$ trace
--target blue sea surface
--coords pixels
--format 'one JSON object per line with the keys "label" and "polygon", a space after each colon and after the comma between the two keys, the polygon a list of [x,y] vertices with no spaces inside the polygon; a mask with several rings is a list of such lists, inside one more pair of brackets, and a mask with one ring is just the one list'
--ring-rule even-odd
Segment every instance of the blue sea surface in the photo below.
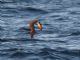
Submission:
{"label": "blue sea surface", "polygon": [[[80,0],[0,0],[0,60],[80,60]],[[33,39],[30,39],[29,29],[28,24],[28,22],[36,18],[39,17],[40,21],[43,25],[43,30],[41,31],[40,32],[36,26],[36,33]]]}

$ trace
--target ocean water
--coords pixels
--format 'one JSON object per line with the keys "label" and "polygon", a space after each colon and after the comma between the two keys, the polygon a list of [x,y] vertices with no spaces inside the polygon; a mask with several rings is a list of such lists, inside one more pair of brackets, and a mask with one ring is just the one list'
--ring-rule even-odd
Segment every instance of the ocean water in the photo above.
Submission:
{"label": "ocean water", "polygon": [[[80,0],[0,0],[0,60],[80,60]],[[38,17],[39,16],[41,17],[38,19],[42,19],[40,21],[43,25],[43,30],[41,31],[40,32],[36,26],[36,33],[33,39],[30,39],[28,24],[28,22]]]}

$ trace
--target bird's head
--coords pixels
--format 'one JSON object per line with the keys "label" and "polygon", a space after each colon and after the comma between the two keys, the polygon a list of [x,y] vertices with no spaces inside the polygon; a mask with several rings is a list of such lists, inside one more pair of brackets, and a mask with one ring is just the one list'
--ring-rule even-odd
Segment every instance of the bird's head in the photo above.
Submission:
{"label": "bird's head", "polygon": [[39,22],[37,22],[38,29],[42,30],[42,24]]}

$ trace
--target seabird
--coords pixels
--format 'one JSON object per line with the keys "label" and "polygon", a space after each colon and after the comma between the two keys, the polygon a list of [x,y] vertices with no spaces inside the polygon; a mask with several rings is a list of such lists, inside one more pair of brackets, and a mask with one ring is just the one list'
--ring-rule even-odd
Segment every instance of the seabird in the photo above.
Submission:
{"label": "seabird", "polygon": [[38,27],[38,29],[42,30],[42,25],[39,21],[39,20],[36,19],[29,22],[29,24],[30,34],[31,38],[33,38],[36,31],[35,30],[34,24],[35,25],[39,26]]}

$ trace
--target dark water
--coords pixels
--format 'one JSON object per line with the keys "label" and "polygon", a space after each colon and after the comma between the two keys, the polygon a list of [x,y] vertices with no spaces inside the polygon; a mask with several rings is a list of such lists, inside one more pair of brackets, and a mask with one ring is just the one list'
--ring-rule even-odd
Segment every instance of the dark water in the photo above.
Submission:
{"label": "dark water", "polygon": [[[80,60],[80,0],[0,0],[0,60]],[[41,22],[44,26],[43,30],[42,31],[38,31],[38,30],[36,27],[37,33],[34,38],[35,39],[30,39],[28,25],[28,21],[29,21],[39,16],[40,16],[41,16],[40,19],[42,19]]]}

